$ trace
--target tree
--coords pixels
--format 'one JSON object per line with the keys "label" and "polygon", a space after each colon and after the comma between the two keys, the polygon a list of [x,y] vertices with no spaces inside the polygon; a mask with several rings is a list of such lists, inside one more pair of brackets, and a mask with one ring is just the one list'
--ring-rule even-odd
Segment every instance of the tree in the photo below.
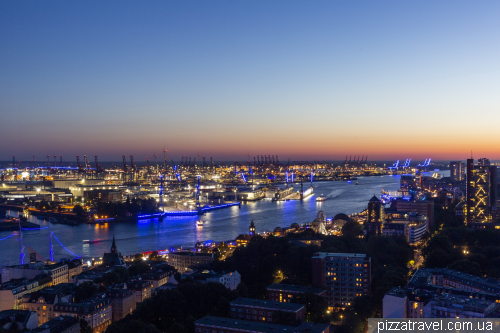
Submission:
{"label": "tree", "polygon": [[158,251],[153,251],[149,257],[149,260],[159,260],[160,258],[159,253],[158,255]]}
{"label": "tree", "polygon": [[469,274],[480,276],[481,274],[480,266],[477,262],[473,262],[465,259],[466,260],[459,260],[454,262],[448,266],[448,268],[459,271]]}
{"label": "tree", "polygon": [[107,287],[111,286],[112,285],[126,282],[128,280],[129,274],[127,269],[123,267],[117,267],[111,272],[107,273],[102,276],[102,283]]}
{"label": "tree", "polygon": [[94,284],[94,283],[90,281],[86,281],[79,285],[75,288],[75,302],[78,303],[95,295],[98,291],[98,286]]}
{"label": "tree", "polygon": [[342,235],[349,236],[355,236],[355,237],[363,235],[363,230],[360,224],[359,223],[352,220],[346,222],[342,228]]}
{"label": "tree", "polygon": [[45,201],[47,200],[42,200],[38,205],[38,209],[43,210],[50,210],[50,206],[49,202]]}
{"label": "tree", "polygon": [[92,329],[84,319],[80,319],[80,333],[92,333],[93,331]]}
{"label": "tree", "polygon": [[330,322],[330,316],[328,312],[328,304],[325,297],[321,296],[311,293],[304,293],[298,295],[292,299],[292,302],[297,303],[304,304],[306,307],[306,320],[318,323],[326,323]]}
{"label": "tree", "polygon": [[143,260],[137,260],[139,261],[134,261],[134,262],[128,269],[129,275],[132,276],[136,276],[141,274],[148,273],[150,272],[151,268],[148,263],[147,263]]}
{"label": "tree", "polygon": [[73,213],[74,213],[78,216],[83,216],[84,210],[81,205],[77,204],[73,207]]}

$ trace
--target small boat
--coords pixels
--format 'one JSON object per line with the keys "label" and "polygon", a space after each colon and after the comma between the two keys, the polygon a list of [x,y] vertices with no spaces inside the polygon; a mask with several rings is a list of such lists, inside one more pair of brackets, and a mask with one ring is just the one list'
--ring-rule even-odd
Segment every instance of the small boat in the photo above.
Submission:
{"label": "small boat", "polygon": [[96,239],[92,240],[83,240],[83,243],[86,244],[93,244],[98,243],[102,240],[100,239]]}
{"label": "small boat", "polygon": [[316,201],[321,202],[325,201],[326,199],[326,197],[322,196],[318,196],[320,197],[316,197]]}
{"label": "small boat", "polygon": [[53,217],[50,217],[49,222],[52,223],[56,224],[59,223],[57,219]]}
{"label": "small boat", "polygon": [[359,182],[356,182],[356,185],[359,185]]}
{"label": "small boat", "polygon": [[203,221],[202,220],[198,220],[196,223],[198,227],[202,227],[203,225]]}

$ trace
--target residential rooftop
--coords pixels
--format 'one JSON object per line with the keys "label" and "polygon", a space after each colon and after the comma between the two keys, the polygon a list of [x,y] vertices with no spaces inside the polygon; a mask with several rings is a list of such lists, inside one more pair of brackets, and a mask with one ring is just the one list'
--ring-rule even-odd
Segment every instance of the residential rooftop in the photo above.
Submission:
{"label": "residential rooftop", "polygon": [[326,289],[313,287],[296,285],[286,284],[273,284],[269,286],[265,289],[272,290],[294,292],[309,293],[320,294],[326,291]]}
{"label": "residential rooftop", "polygon": [[273,301],[256,299],[248,298],[239,298],[229,303],[231,305],[253,307],[264,309],[276,310],[288,312],[296,312],[304,308],[304,304],[291,303],[277,302]]}
{"label": "residential rooftop", "polygon": [[71,316],[59,316],[52,319],[35,329],[29,332],[44,332],[48,329],[50,333],[64,332],[68,329],[76,325],[79,325],[79,319]]}
{"label": "residential rooftop", "polygon": [[264,322],[252,321],[239,320],[230,318],[216,317],[212,316],[207,316],[196,321],[195,324],[219,328],[224,327],[243,332],[258,332],[281,333],[287,333],[294,332],[295,327],[282,325],[272,324]]}

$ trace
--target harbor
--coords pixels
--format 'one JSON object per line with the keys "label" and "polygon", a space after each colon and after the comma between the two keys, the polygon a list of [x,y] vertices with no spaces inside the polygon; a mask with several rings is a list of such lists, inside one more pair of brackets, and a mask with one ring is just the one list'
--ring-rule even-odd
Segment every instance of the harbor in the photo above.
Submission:
{"label": "harbor", "polygon": [[[202,215],[165,216],[162,222],[158,217],[146,217],[133,221],[126,221],[119,223],[106,222],[95,224],[81,224],[77,226],[70,226],[58,224],[51,224],[52,230],[63,244],[71,251],[85,258],[97,257],[109,249],[114,234],[120,242],[120,247],[124,254],[144,252],[159,249],[185,247],[193,247],[197,242],[206,240],[223,241],[235,239],[239,234],[247,232],[250,221],[254,221],[257,232],[272,231],[276,227],[288,227],[295,222],[300,224],[312,222],[320,210],[324,211],[329,218],[339,213],[351,214],[363,211],[369,198],[383,190],[394,191],[399,188],[399,176],[380,176],[378,177],[358,177],[359,187],[352,183],[327,181],[314,183],[314,194],[302,200],[279,201],[265,200],[250,202],[243,202],[239,205],[206,212]],[[43,255],[49,254],[49,239],[47,230],[24,232],[24,241]],[[19,245],[16,236],[2,242],[3,263],[17,263],[19,259]],[[54,258],[68,257],[68,252],[56,243],[54,247]],[[41,220],[29,215],[28,221],[45,226],[50,224],[48,220]],[[85,244],[81,241],[99,239],[99,243]],[[316,201],[316,196],[324,196],[327,200],[320,202]],[[205,223],[201,229],[195,222],[200,219]],[[9,232],[1,232],[0,238],[9,236]],[[15,211],[8,211],[8,215],[16,215]]]}

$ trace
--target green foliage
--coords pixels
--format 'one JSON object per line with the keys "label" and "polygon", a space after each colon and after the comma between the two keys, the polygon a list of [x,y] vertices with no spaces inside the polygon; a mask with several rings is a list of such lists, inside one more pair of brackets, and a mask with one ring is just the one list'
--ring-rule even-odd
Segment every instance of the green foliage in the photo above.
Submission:
{"label": "green foliage", "polygon": [[148,273],[152,270],[149,264],[143,260],[137,260],[133,262],[133,264],[128,268],[128,272],[130,276],[136,276],[141,274]]}
{"label": "green foliage", "polygon": [[306,305],[306,320],[309,321],[319,323],[330,323],[330,314],[327,312],[328,308],[328,304],[325,297],[321,296],[311,293],[303,293],[305,294],[300,294],[292,299],[292,303],[298,303]]}
{"label": "green foliage", "polygon": [[127,213],[134,215],[146,214],[150,214],[158,212],[158,203],[155,199],[151,198],[147,199],[140,199],[136,198],[132,199],[128,198],[125,203],[121,203],[107,202],[99,201],[95,202],[95,208],[97,208],[97,214],[99,215],[123,217],[127,216]]}
{"label": "green foliage", "polygon": [[460,271],[465,273],[474,275],[478,276],[481,275],[480,268],[480,266],[477,262],[471,261],[464,259],[465,260],[460,260],[456,261],[447,267],[451,269]]}
{"label": "green foliage", "polygon": [[286,280],[292,283],[307,285],[311,284],[311,259],[314,253],[320,251],[317,246],[302,247],[290,244],[289,239],[285,237],[269,237],[265,239],[259,236],[254,236],[246,247],[237,248],[230,257],[223,261],[213,263],[214,270],[232,271],[236,270],[241,274],[243,283],[247,286],[250,297],[259,298],[265,298],[266,294],[266,287],[274,282],[277,275],[281,272]]}
{"label": "green foliage", "polygon": [[51,207],[50,202],[45,201],[47,200],[43,200],[39,202],[36,206],[37,209],[42,210],[51,210]]}
{"label": "green foliage", "polygon": [[123,267],[117,267],[111,272],[107,273],[102,276],[102,283],[107,287],[108,287],[115,284],[123,283],[127,281],[129,277],[129,274],[127,269]]}
{"label": "green foliage", "polygon": [[343,235],[349,236],[359,236],[363,235],[363,228],[358,222],[351,220],[347,222],[346,222],[342,228],[341,230]]}
{"label": "green foliage", "polygon": [[81,205],[78,204],[74,206],[72,211],[78,216],[83,216],[84,210]]}
{"label": "green foliage", "polygon": [[80,319],[80,333],[92,333],[93,331],[89,324],[84,319]]}
{"label": "green foliage", "polygon": [[97,293],[99,289],[97,285],[96,286],[93,282],[87,281],[86,281],[76,287],[75,292],[75,302],[78,303],[84,300],[93,296]]}
{"label": "green foliage", "polygon": [[137,320],[133,320],[127,321],[123,320],[118,322],[113,323],[107,328],[106,333],[140,333],[138,332],[145,333],[156,333],[161,332],[155,325],[151,324],[146,324],[141,321]]}
{"label": "green foliage", "polygon": [[161,258],[158,253],[158,251],[153,251],[149,257],[149,260],[159,260]]}
{"label": "green foliage", "polygon": [[366,319],[352,311],[348,311],[343,314],[342,324],[336,331],[336,333],[360,333],[364,332],[365,325]]}
{"label": "green foliage", "polygon": [[[229,290],[219,283],[211,283],[203,284],[198,282],[186,281],[183,280],[175,290],[166,290],[160,291],[156,296],[142,302],[133,313],[120,321],[109,326],[106,332],[109,333],[122,332],[126,333],[139,332],[156,332],[152,328],[165,332],[165,331],[182,333],[194,331],[194,321],[208,315],[228,317],[230,310],[229,302],[237,298],[239,293]],[[146,330],[147,325],[151,325],[150,330]]]}
{"label": "green foliage", "polygon": [[469,229],[462,226],[454,227],[446,226],[446,223],[442,231],[430,239],[422,251],[425,259],[425,267],[447,267],[479,276],[485,275],[489,277],[500,278],[500,230],[473,229]]}

